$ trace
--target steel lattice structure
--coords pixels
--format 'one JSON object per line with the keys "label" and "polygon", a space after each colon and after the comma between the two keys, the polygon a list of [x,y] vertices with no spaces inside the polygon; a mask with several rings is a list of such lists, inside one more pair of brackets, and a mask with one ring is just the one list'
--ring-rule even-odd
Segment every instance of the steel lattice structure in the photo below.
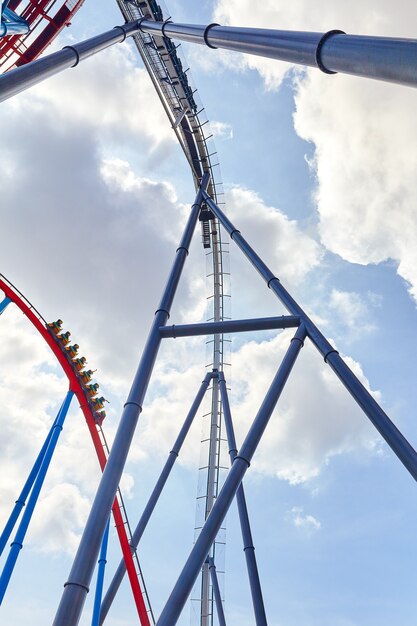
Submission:
{"label": "steel lattice structure", "polygon": [[[209,626],[217,622],[222,626],[226,623],[216,569],[216,539],[233,498],[237,500],[256,625],[266,626],[267,622],[242,481],[305,340],[313,344],[412,476],[417,480],[417,453],[305,312],[226,215],[221,205],[221,183],[217,175],[205,117],[187,75],[174,39],[274,58],[316,67],[326,74],[343,72],[417,87],[417,42],[413,40],[352,36],[336,30],[325,33],[310,33],[224,27],[217,24],[201,26],[172,23],[156,1],[117,0],[126,23],[87,41],[66,47],[61,51],[34,61],[44,48],[82,3],[70,0],[65,3],[66,15],[52,30],[44,29],[31,48],[25,44],[25,37],[34,32],[37,18],[48,14],[55,3],[30,3],[21,14],[31,28],[29,33],[14,34],[1,42],[0,51],[6,69],[19,65],[0,78],[0,102],[57,72],[75,66],[85,58],[127,38],[132,37],[190,166],[196,190],[196,196],[141,358],[111,451],[107,453],[101,422],[81,379],[82,375],[44,320],[6,278],[0,278],[0,287],[5,294],[0,313],[12,302],[22,310],[54,352],[69,380],[69,392],[15,508],[1,543],[3,549],[28,494],[33,509],[72,396],[76,395],[82,407],[103,474],[54,622],[54,626],[76,626],[80,618],[97,559],[102,573],[107,539],[109,513],[113,511],[124,557],[101,602],[102,577],[99,577],[94,625],[104,621],[127,569],[142,626],[154,621],[136,554],[137,547],[205,394],[211,393],[211,422],[204,523],[181,573],[156,623],[160,626],[174,626],[182,612],[197,578],[201,575],[200,625]],[[213,355],[211,369],[207,372],[137,526],[130,535],[126,534],[123,521],[124,507],[118,487],[161,343],[166,337],[213,336]],[[224,334],[274,328],[295,328],[293,338],[241,447],[237,449],[224,369]],[[285,316],[257,319],[225,320],[224,309],[222,230],[228,234],[289,313]],[[204,247],[212,250],[214,307],[212,318],[205,324],[168,325],[171,308],[196,226],[201,221]],[[231,466],[221,490],[218,482],[220,433],[223,426],[227,434]],[[0,590],[3,596],[26,531],[20,527],[0,582]],[[20,5],[9,0],[8,7],[13,12]]]}

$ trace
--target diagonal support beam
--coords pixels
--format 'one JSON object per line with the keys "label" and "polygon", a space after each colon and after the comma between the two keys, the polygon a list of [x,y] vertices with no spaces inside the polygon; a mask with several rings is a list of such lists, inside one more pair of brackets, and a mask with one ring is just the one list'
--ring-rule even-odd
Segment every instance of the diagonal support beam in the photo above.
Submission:
{"label": "diagonal support beam", "polygon": [[110,519],[109,517],[102,541],[98,565],[98,569],[93,612],[91,626],[99,626],[100,620],[100,613],[105,571],[107,560],[107,551],[110,523]]}
{"label": "diagonal support beam", "polygon": [[246,472],[271,416],[304,342],[306,335],[305,325],[301,325],[298,329],[266,395],[241,448],[235,459],[208,517],[207,518],[170,596],[157,622],[157,626],[174,626],[179,618],[183,608],[202,567],[240,484]]}
{"label": "diagonal support beam", "polygon": [[220,590],[215,563],[213,557],[209,556],[207,560],[209,570],[212,582],[213,589],[219,624],[219,626],[226,626],[226,622],[225,618],[224,611]]}
{"label": "diagonal support beam", "polygon": [[[237,491],[236,495],[243,542],[253,605],[254,609],[256,626],[267,626],[267,621],[262,592],[252,536],[243,484],[242,482]],[[230,407],[225,378],[223,372],[219,372],[219,384],[222,401],[223,411],[223,415],[226,429],[229,448],[230,458],[232,465],[238,452],[235,437]]]}
{"label": "diagonal support beam", "polygon": [[79,621],[94,569],[108,517],[115,497],[142,407],[161,341],[159,329],[166,324],[180,279],[203,200],[203,193],[206,189],[209,181],[208,172],[202,180],[179,246],[176,252],[176,256],[149,334],[119,425],[112,448],[105,467],[79,547],[54,620],[54,626],[76,626]]}
{"label": "diagonal support beam", "polygon": [[23,543],[36,505],[54,453],[74,394],[73,390],[69,390],[54,422],[46,450],[40,462],[38,472],[36,478],[33,483],[32,489],[23,515],[10,549],[0,580],[0,605],[3,600],[18,557],[23,547]]}
{"label": "diagonal support beam", "polygon": [[[157,503],[177,458],[206,392],[214,373],[208,372],[205,377],[187,416],[171,451],[138,523],[133,533],[131,544],[132,551],[137,548]],[[126,565],[122,558],[110,584],[102,603],[100,618],[100,625],[104,622],[122,581],[126,571]]]}
{"label": "diagonal support beam", "polygon": [[14,507],[0,537],[0,556],[1,556],[22,510],[31,491],[34,483],[38,475],[56,427],[58,416],[56,417],[50,429],[43,445],[38,455],[20,494],[15,502]]}
{"label": "diagonal support beam", "polygon": [[212,199],[205,193],[205,198],[207,205],[217,218],[246,257],[259,273],[265,282],[291,314],[299,316],[306,328],[308,336],[343,384],[402,463],[413,477],[417,481],[417,453],[379,405],[342,359],[337,351],[328,341],[309,317],[284,287],[280,281],[268,267]]}
{"label": "diagonal support beam", "polygon": [[81,61],[116,43],[122,42],[139,31],[139,23],[135,21],[121,26],[117,26],[106,32],[89,39],[70,46],[66,46],[61,50],[12,70],[0,76],[0,102],[1,102],[62,71],[76,66]]}
{"label": "diagonal support beam", "polygon": [[9,297],[5,297],[0,303],[0,315],[2,314],[7,307],[12,301]]}

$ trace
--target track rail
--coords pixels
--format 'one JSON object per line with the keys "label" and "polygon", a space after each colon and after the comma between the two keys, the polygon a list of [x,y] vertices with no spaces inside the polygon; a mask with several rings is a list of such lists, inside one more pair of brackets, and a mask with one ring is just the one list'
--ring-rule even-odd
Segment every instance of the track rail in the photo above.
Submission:
{"label": "track rail", "polygon": [[[210,180],[207,192],[210,197],[217,198],[218,204],[224,204],[217,154],[204,108],[199,101],[197,90],[193,88],[190,75],[179,46],[163,34],[159,36],[143,32],[139,30],[138,34],[133,35],[133,39],[173,129],[190,166],[196,190],[204,173],[210,173]],[[212,270],[209,291],[213,298],[213,317],[209,320],[221,322],[224,318],[224,262],[220,223],[214,218],[204,232],[203,221],[203,246],[212,248]],[[207,461],[208,472],[205,499],[205,517],[207,517],[217,496],[219,487],[220,447],[222,420],[222,406],[217,381],[213,381],[211,408],[211,432],[213,436]],[[117,0],[118,5],[126,21],[142,20],[152,20],[160,24],[169,21],[169,13],[161,0]],[[201,611],[199,626],[213,626],[213,602],[208,565],[202,569],[201,597]],[[213,368],[223,371],[225,342],[222,334],[215,334],[213,338]],[[213,557],[216,550],[217,540],[213,547]]]}
{"label": "track rail", "polygon": [[[101,425],[96,420],[87,395],[83,388],[77,371],[71,360],[66,355],[50,330],[44,318],[22,293],[4,276],[0,273],[0,288],[9,299],[18,307],[35,328],[45,341],[57,359],[69,381],[69,388],[76,396],[86,421],[98,459],[101,471],[105,468],[109,451]],[[132,552],[128,535],[130,528],[120,490],[113,504],[112,511],[115,525],[140,621],[142,626],[149,626],[154,620],[148,597],[143,582],[143,578],[136,551]],[[143,583],[143,591],[142,591],[139,580]]]}
{"label": "track rail", "polygon": [[17,13],[30,25],[28,34],[6,36],[0,39],[0,72],[4,72],[27,63],[36,59],[65,27],[69,26],[74,15],[81,7],[85,0],[10,0],[7,7]]}

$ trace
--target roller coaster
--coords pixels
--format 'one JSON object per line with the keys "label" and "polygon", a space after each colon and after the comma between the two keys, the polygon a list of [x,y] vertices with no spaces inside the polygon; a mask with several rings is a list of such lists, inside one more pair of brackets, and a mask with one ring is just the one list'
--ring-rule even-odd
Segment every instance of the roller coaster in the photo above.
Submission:
{"label": "roller coaster", "polygon": [[[172,23],[165,8],[153,0],[116,0],[126,23],[82,43],[70,45],[48,56],[41,55],[82,6],[84,0],[33,0],[26,2],[3,0],[0,46],[0,102],[59,71],[76,66],[85,58],[113,44],[132,38],[191,170],[196,196],[159,306],[110,451],[103,431],[103,397],[97,398],[99,384],[91,382],[94,370],[85,370],[85,361],[78,358],[78,344],[68,345],[69,333],[63,333],[61,320],[48,323],[8,279],[0,275],[0,288],[4,294],[0,314],[12,303],[19,308],[48,345],[68,379],[69,390],[0,539],[2,553],[21,514],[21,519],[0,579],[0,601],[4,597],[72,397],[76,396],[84,416],[103,475],[54,622],[54,626],[75,626],[79,621],[97,559],[99,570],[92,626],[104,623],[125,572],[128,576],[141,626],[172,626],[177,622],[196,581],[200,576],[199,625],[227,624],[216,569],[216,541],[231,501],[237,501],[256,626],[266,626],[267,621],[242,481],[270,417],[306,339],[311,341],[412,476],[417,480],[417,454],[322,333],[224,213],[222,185],[217,169],[218,161],[208,122],[180,50],[173,40],[180,39],[213,48],[222,48],[313,66],[327,74],[343,72],[417,87],[416,41],[352,36],[337,30],[324,33],[305,33],[224,27],[217,24],[202,26]],[[136,528],[131,530],[119,484],[160,344],[165,337],[212,336],[212,361]],[[204,521],[192,550],[157,622],[154,616],[136,550],[202,400],[209,390],[211,406]],[[296,329],[290,345],[242,446],[237,449],[224,369],[225,336],[229,333],[284,328]],[[288,311],[288,316],[232,321],[225,314],[223,232],[228,234]],[[212,262],[213,315],[204,324],[166,325],[197,222],[201,223],[202,243]],[[103,599],[102,591],[110,509],[114,519],[123,557]],[[226,431],[232,465],[222,486],[219,481],[220,443]]]}

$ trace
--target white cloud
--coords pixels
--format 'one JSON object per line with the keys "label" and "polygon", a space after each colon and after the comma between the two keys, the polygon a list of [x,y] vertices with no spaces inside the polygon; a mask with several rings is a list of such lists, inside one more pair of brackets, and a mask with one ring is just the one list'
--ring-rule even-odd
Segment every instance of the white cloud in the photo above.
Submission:
{"label": "white cloud", "polygon": [[[378,447],[378,437],[366,418],[350,397],[329,367],[324,365],[320,356],[308,342],[303,349],[254,458],[250,471],[279,477],[293,484],[306,482],[317,476],[334,456],[351,453],[370,454]],[[184,367],[180,368],[165,363],[159,365],[158,378],[158,395],[145,407],[135,447],[137,459],[151,455],[158,451],[169,452],[202,378],[201,366]],[[259,343],[249,342],[233,354],[233,378],[231,400],[232,412],[234,416],[238,446],[242,443],[288,345],[290,334],[283,333],[270,340]],[[179,462],[195,467],[198,461],[200,428],[196,425],[179,458]],[[370,387],[358,363],[346,357],[348,364],[363,383]],[[204,407],[199,414],[204,414]]]}
{"label": "white cloud", "polygon": [[[375,325],[371,320],[371,316],[366,297],[354,292],[347,292],[336,289],[332,289],[329,302],[329,306],[335,313],[345,332],[348,331],[349,339],[357,339],[365,333],[371,332],[375,329]],[[374,300],[372,293],[370,294],[371,305]]]}
{"label": "white cloud", "polygon": [[[272,269],[276,269],[278,277],[292,285],[300,283],[310,271],[319,265],[322,257],[322,251],[319,245],[308,235],[302,231],[295,220],[291,220],[277,208],[266,205],[260,196],[254,191],[236,186],[227,191],[227,213],[229,217],[236,225],[256,251],[262,254],[263,259]],[[246,259],[244,265],[249,265]]]}
{"label": "white cloud", "polygon": [[321,522],[314,517],[310,514],[305,514],[303,508],[299,507],[293,507],[289,513],[290,518],[295,527],[302,529],[308,532],[312,532],[317,531],[321,529]]}
{"label": "white cloud", "polygon": [[64,482],[54,486],[45,493],[40,499],[34,514],[29,533],[30,542],[43,552],[55,552],[65,551],[72,555],[78,546],[79,540],[91,507],[91,501],[82,494],[76,485]]}
{"label": "white cloud", "polygon": [[33,115],[43,114],[47,109],[51,130],[59,134],[65,134],[69,126],[75,125],[95,135],[103,142],[111,140],[117,142],[139,140],[141,144],[147,142],[147,149],[152,152],[163,144],[167,149],[167,142],[174,144],[175,138],[146,70],[137,66],[136,53],[129,45],[112,46],[79,66],[72,71],[70,80],[67,72],[60,73],[3,104],[2,109],[13,116],[27,116],[33,121]]}
{"label": "white cloud", "polygon": [[[417,125],[416,120],[417,92],[411,89],[348,76],[325,76],[315,69],[298,77],[296,98],[295,128],[300,136],[315,145],[314,166],[317,177],[316,201],[320,220],[319,226],[322,243],[330,250],[349,262],[365,264],[394,259],[398,264],[398,272],[410,285],[411,294],[417,300],[417,235],[415,174],[417,163]],[[348,3],[319,1],[311,12],[307,0],[296,0],[281,7],[271,0],[262,4],[253,12],[249,1],[232,0],[227,2],[219,1],[216,6],[215,21],[240,25],[284,29],[325,31],[339,27],[349,33],[413,37],[412,26],[417,18],[416,4],[402,0],[394,6],[386,0],[376,5],[370,1]],[[291,66],[261,58],[241,57],[240,67],[256,68],[263,77],[267,88],[278,88]]]}
{"label": "white cloud", "polygon": [[232,125],[224,122],[216,121],[210,121],[210,128],[214,136],[214,137],[218,137],[222,139],[233,139],[233,129]]}

